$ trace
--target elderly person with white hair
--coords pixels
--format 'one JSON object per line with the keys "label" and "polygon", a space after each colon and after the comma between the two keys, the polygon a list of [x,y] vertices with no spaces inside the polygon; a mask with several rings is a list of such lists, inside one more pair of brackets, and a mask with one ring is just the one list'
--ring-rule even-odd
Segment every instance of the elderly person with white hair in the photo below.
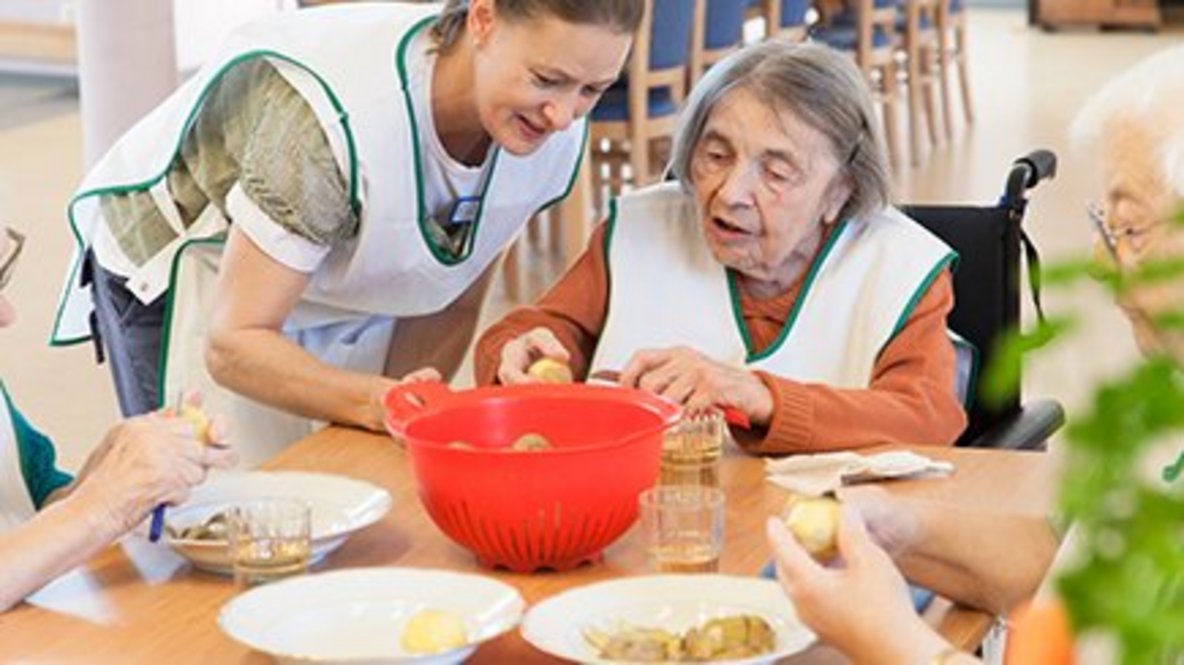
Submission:
{"label": "elderly person with white hair", "polygon": [[[1071,129],[1077,143],[1097,149],[1101,180],[1101,201],[1088,207],[1097,232],[1095,256],[1128,274],[1151,262],[1184,258],[1184,232],[1170,220],[1184,209],[1184,47],[1177,47],[1158,53],[1107,85],[1081,110]],[[1137,342],[1144,353],[1166,353],[1179,362],[1184,361],[1184,329],[1155,326],[1157,318],[1184,311],[1184,284],[1177,280],[1157,280],[1128,287],[1119,298],[1119,304],[1131,323]]]}
{"label": "elderly person with white hair", "polygon": [[516,310],[485,333],[477,346],[475,368],[479,382],[521,383],[532,380],[525,370],[540,356],[568,362],[577,376],[619,370],[621,383],[664,395],[692,411],[729,406],[746,414],[756,434],[740,442],[751,452],[770,453],[856,447],[895,442],[952,444],[966,423],[955,389],[956,354],[945,323],[953,303],[950,248],[888,204],[890,185],[870,97],[857,69],[841,55],[821,46],[773,42],[748,47],[712,68],[690,97],[674,141],[672,172],[678,179],[623,195],[571,270],[535,305]]}

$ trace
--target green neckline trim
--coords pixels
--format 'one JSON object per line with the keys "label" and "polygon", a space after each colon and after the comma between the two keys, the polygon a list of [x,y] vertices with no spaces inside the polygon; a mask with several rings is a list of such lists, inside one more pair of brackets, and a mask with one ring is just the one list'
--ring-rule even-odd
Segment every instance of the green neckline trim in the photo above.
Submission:
{"label": "green neckline trim", "polygon": [[606,303],[605,312],[611,311],[612,279],[612,264],[610,252],[612,244],[612,240],[617,222],[618,202],[617,198],[610,198],[608,205],[607,217],[605,223],[605,232],[602,240],[604,257],[606,280]]}
{"label": "green neckline trim", "polygon": [[160,354],[158,358],[158,374],[157,381],[158,403],[157,408],[163,408],[170,405],[164,389],[167,375],[171,336],[171,325],[174,313],[175,297],[175,286],[180,263],[183,254],[190,246],[200,244],[221,246],[225,244],[227,237],[225,233],[221,232],[212,236],[190,239],[184,242],[177,250],[173,257],[170,268],[169,287],[165,294],[166,299],[161,331],[161,343]]}
{"label": "green neckline trim", "polygon": [[918,286],[906,304],[893,327],[889,340],[895,337],[904,326],[917,304],[939,275],[945,268],[955,266],[958,259],[957,252],[950,251],[935,264]]}
{"label": "green neckline trim", "polygon": [[470,257],[476,245],[485,206],[487,192],[496,175],[496,167],[501,151],[500,146],[496,146],[490,159],[489,172],[482,187],[478,208],[471,232],[471,237],[460,255],[455,256],[434,242],[428,230],[428,219],[425,207],[424,180],[418,122],[415,114],[408,82],[406,62],[406,52],[411,41],[424,27],[437,19],[437,14],[420,19],[402,38],[397,48],[395,65],[397,74],[400,79],[409,125],[416,185],[416,218],[422,239],[436,261],[445,266],[454,266],[462,263]]}
{"label": "green neckline trim", "polygon": [[546,202],[535,210],[536,214],[561,201],[567,198],[573,188],[582,167],[587,145],[588,145],[590,129],[588,123],[585,121],[583,134],[576,162],[567,184],[563,192]]}
{"label": "green neckline trim", "polygon": [[[173,158],[179,153],[183,141],[211,90],[221,79],[226,72],[245,61],[260,57],[274,58],[295,66],[308,73],[317,81],[337,113],[346,139],[349,162],[349,196],[351,209],[355,215],[360,215],[361,205],[358,196],[357,158],[356,147],[349,116],[334,91],[320,75],[294,58],[272,50],[260,49],[240,54],[225,64],[212,76],[191,106],[171,154]],[[173,161],[171,157],[158,175],[138,183],[97,188],[79,193],[68,203],[68,220],[80,257],[73,265],[67,285],[67,291],[58,307],[50,341],[51,346],[65,346],[79,343],[90,339],[89,334],[66,340],[56,340],[56,333],[59,329],[69,291],[76,282],[81,261],[85,259],[85,245],[75,219],[75,208],[82,199],[108,194],[147,190],[165,178]]]}
{"label": "green neckline trim", "polygon": [[756,362],[771,356],[784,344],[797,320],[805,301],[831,251],[848,228],[848,220],[844,220],[834,230],[812,262],[801,290],[798,295],[785,324],[777,337],[767,348],[760,352],[754,350],[751,336],[743,316],[739,288],[734,272],[730,270],[726,271],[732,302],[733,316],[743,339],[747,353],[746,363]]}

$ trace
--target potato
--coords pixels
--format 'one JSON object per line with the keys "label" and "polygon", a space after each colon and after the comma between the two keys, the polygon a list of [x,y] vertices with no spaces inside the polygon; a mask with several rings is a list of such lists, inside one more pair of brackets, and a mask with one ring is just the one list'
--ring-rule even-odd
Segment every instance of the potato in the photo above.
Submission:
{"label": "potato", "polygon": [[550,450],[554,447],[547,438],[540,434],[534,433],[527,433],[518,438],[509,448],[514,451],[525,452],[545,450]]}
{"label": "potato", "polygon": [[186,403],[180,407],[179,417],[188,421],[194,426],[196,439],[204,443],[210,443],[210,419],[201,409],[190,404]]}
{"label": "potato", "polygon": [[839,511],[839,501],[830,497],[795,497],[788,503],[784,517],[785,524],[805,550],[817,560],[824,562],[834,557],[837,553],[837,534]]}
{"label": "potato", "polygon": [[564,384],[573,383],[574,377],[570,367],[565,363],[555,359],[544,357],[532,363],[527,370],[527,374],[545,383]]}
{"label": "potato", "polygon": [[468,640],[462,620],[455,613],[439,610],[425,609],[415,614],[408,620],[401,637],[401,644],[404,650],[413,654],[433,654],[458,648],[467,644]]}

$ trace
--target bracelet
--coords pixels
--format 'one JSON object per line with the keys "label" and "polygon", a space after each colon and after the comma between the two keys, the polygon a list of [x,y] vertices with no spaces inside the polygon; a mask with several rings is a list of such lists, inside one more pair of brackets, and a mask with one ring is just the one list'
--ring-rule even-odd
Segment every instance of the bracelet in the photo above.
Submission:
{"label": "bracelet", "polygon": [[945,665],[951,661],[956,656],[960,655],[962,652],[957,648],[953,646],[947,646],[932,657],[929,661],[929,665]]}

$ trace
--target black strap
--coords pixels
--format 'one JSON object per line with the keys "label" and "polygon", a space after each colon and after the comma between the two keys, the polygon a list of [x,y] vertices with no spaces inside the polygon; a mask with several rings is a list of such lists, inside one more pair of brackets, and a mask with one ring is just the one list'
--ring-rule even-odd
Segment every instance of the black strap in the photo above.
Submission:
{"label": "black strap", "polygon": [[1040,324],[1046,323],[1042,305],[1041,294],[1041,284],[1042,280],[1040,259],[1038,251],[1028,235],[1021,227],[1020,232],[1020,240],[1023,247],[1028,267],[1028,277],[1032,301]]}
{"label": "black strap", "polygon": [[[93,308],[88,317],[88,325],[90,330],[96,362],[99,366],[105,362],[105,356],[97,313]],[[83,258],[79,278],[80,287],[91,286],[92,298],[96,288],[95,279],[95,262],[92,250],[88,249]]]}

